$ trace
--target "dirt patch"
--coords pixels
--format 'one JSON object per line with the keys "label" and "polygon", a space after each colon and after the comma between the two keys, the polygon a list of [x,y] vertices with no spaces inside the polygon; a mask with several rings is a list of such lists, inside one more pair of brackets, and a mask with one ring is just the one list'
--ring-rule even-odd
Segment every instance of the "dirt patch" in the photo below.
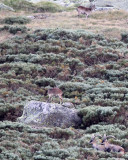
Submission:
{"label": "dirt patch", "polygon": [[[118,18],[118,14],[120,14],[115,12],[117,11],[113,11],[113,14],[111,13],[107,14],[106,12],[102,11],[98,12],[94,12],[90,15],[88,19],[87,19],[83,16],[79,18],[78,19],[77,12],[77,11],[73,10],[75,11],[68,12],[50,13],[46,13],[46,18],[42,19],[35,19],[29,24],[27,24],[27,27],[32,29],[47,28],[55,28],[74,29],[85,29],[85,30],[100,34],[102,34],[108,37],[109,38],[116,38],[120,39],[120,33],[128,31],[128,23],[127,21],[128,13],[123,11],[124,12],[120,11],[124,16],[122,16],[120,20],[120,18]],[[112,15],[114,14],[114,16]]]}
{"label": "dirt patch", "polygon": [[[94,12],[91,14],[90,15],[88,19],[85,18],[85,16],[80,16],[82,17],[78,18],[78,14],[76,10],[73,11],[67,12],[66,11],[62,12],[54,13],[41,13],[43,14],[35,13],[26,13],[22,11],[23,12],[0,12],[0,19],[11,16],[23,16],[27,17],[30,16],[34,17],[30,23],[25,25],[27,27],[31,29],[31,31],[38,29],[49,28],[55,28],[74,29],[84,29],[90,32],[101,34],[105,35],[107,38],[116,38],[120,39],[122,37],[120,36],[122,32],[128,32],[128,12],[122,11],[111,11],[107,12],[101,11]],[[2,32],[0,38],[0,42],[6,41],[5,40],[13,37],[15,35],[12,35],[6,32]],[[0,26],[2,26],[5,24],[1,24]]]}
{"label": "dirt patch", "polygon": [[10,39],[14,37],[15,36],[6,31],[2,31],[1,33],[0,31],[0,43],[4,42],[5,41],[8,39]]}

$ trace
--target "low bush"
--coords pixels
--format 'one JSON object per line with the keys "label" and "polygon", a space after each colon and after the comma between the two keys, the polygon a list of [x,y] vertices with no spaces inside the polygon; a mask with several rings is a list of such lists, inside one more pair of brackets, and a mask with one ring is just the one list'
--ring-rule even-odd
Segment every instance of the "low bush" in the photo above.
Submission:
{"label": "low bush", "polygon": [[37,4],[37,8],[35,12],[52,12],[52,13],[56,12],[60,12],[64,10],[65,9],[61,6],[52,2],[43,1],[38,3]]}
{"label": "low bush", "polygon": [[64,63],[69,65],[70,68],[72,72],[71,74],[74,74],[74,72],[76,72],[75,75],[76,74],[82,70],[83,70],[84,65],[79,59],[75,58],[69,58],[67,59],[66,59]]}
{"label": "low bush", "polygon": [[51,78],[41,78],[43,79],[36,80],[35,83],[39,86],[44,86],[44,87],[48,86],[55,87],[56,85],[55,86],[55,81]]}
{"label": "low bush", "polygon": [[75,98],[75,96],[80,97],[81,99],[83,92],[84,94],[86,90],[90,88],[90,85],[78,82],[67,82],[63,83],[59,86],[63,92],[63,95],[67,98]]}
{"label": "low bush", "polygon": [[10,17],[4,18],[2,22],[6,24],[8,24],[12,25],[16,23],[17,24],[25,24],[30,23],[31,20],[30,19],[25,17],[19,17],[21,16],[17,17]]}
{"label": "low bush", "polygon": [[[127,58],[121,57],[119,55],[127,55],[127,44],[118,40],[112,39],[107,39],[102,36],[88,33],[84,30],[74,31],[75,30],[52,29],[40,29],[32,33],[28,33],[23,36],[15,36],[7,41],[0,44],[0,51],[1,55],[0,62],[0,142],[0,159],[26,159],[24,160],[33,159],[60,160],[64,159],[68,160],[87,159],[99,160],[104,159],[116,159],[119,153],[111,153],[96,151],[89,143],[92,134],[105,134],[115,136],[119,140],[110,141],[115,144],[120,144],[125,150],[126,155],[122,158],[127,159],[128,151],[127,139],[128,137],[128,83],[128,63]],[[17,117],[21,116],[23,108],[27,102],[32,100],[41,101],[47,101],[47,92],[48,88],[58,86],[63,92],[63,102],[69,102],[74,104],[70,108],[76,108],[82,120],[81,125],[76,129],[71,127],[67,129],[39,127],[35,126],[29,127],[19,123],[5,122],[5,120],[15,121]],[[11,26],[7,26],[3,29],[9,30]]]}
{"label": "low bush", "polygon": [[26,0],[2,0],[2,1],[4,4],[9,6],[16,10],[21,10],[30,11],[34,11],[35,9],[35,5],[32,3]]}
{"label": "low bush", "polygon": [[121,40],[126,43],[128,43],[128,33],[122,33],[121,36]]}
{"label": "low bush", "polygon": [[110,121],[111,115],[112,117],[116,115],[117,113],[116,111],[120,110],[117,108],[119,107],[109,107],[93,106],[88,106],[90,107],[86,107],[82,109],[79,111],[79,115],[81,116],[83,121],[83,125],[86,127],[92,125],[92,124],[96,124],[100,122],[105,122],[105,121],[109,119],[106,118],[109,118]]}
{"label": "low bush", "polygon": [[6,30],[13,34],[16,34],[18,32],[22,33],[26,33],[28,31],[27,27],[23,26],[5,26],[1,28],[0,27],[0,31]]}

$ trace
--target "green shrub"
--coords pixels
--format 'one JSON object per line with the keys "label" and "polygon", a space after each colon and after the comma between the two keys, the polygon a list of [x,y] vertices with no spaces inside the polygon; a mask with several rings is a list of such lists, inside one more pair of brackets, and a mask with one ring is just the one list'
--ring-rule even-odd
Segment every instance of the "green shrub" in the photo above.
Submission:
{"label": "green shrub", "polygon": [[121,36],[121,40],[126,43],[128,43],[128,33],[122,33]]}
{"label": "green shrub", "polygon": [[86,133],[90,133],[88,134],[93,133],[94,133],[98,132],[102,134],[102,136],[105,132],[107,135],[114,135],[117,139],[118,137],[118,139],[127,137],[127,130],[125,126],[124,125],[116,124],[104,124],[104,126],[102,122],[101,124],[95,124],[91,126],[86,128]]}
{"label": "green shrub", "polygon": [[21,10],[30,11],[34,11],[35,9],[35,5],[32,3],[26,0],[2,0],[4,4],[9,6],[16,10]]}
{"label": "green shrub", "polygon": [[60,5],[58,4],[56,4],[52,2],[43,1],[38,3],[37,4],[37,8],[35,12],[50,12],[54,13],[55,12],[59,12],[63,11],[64,8]]}
{"label": "green shrub", "polygon": [[58,128],[56,127],[54,131],[50,133],[50,137],[52,138],[61,139],[68,139],[74,136],[74,132],[70,129],[64,129]]}
{"label": "green shrub", "polygon": [[28,29],[24,26],[19,27],[17,26],[15,27],[10,27],[9,30],[10,33],[16,34],[17,32],[26,33]]}
{"label": "green shrub", "polygon": [[16,34],[18,32],[25,33],[29,30],[24,26],[5,26],[1,28],[0,27],[0,31],[6,30],[13,34]]}
{"label": "green shrub", "polygon": [[79,82],[67,82],[63,83],[59,86],[63,92],[63,95],[67,98],[75,98],[75,96],[80,97],[81,99],[83,92],[84,94],[86,90],[90,88],[90,85]]}
{"label": "green shrub", "polygon": [[108,117],[110,120],[111,116],[112,116],[112,117],[116,115],[118,110],[119,110],[118,107],[109,107],[93,106],[88,106],[90,107],[86,107],[80,110],[79,113],[79,114],[82,118],[84,126],[86,127],[91,125],[94,124],[101,122],[105,122],[107,119]]}
{"label": "green shrub", "polygon": [[47,86],[55,87],[56,85],[55,86],[55,81],[51,78],[41,78],[43,79],[36,80],[35,83],[39,86],[41,87],[42,86],[46,87]]}
{"label": "green shrub", "polygon": [[76,74],[82,70],[83,70],[83,68],[84,64],[78,59],[74,58],[68,58],[63,62],[66,64],[68,64],[72,72],[70,73],[73,74],[75,73],[73,72],[77,72],[74,74]]}
{"label": "green shrub", "polygon": [[6,17],[8,18],[4,18],[2,22],[6,24],[8,24],[12,25],[16,23],[19,24],[25,24],[30,23],[31,20],[29,18],[23,17]]}

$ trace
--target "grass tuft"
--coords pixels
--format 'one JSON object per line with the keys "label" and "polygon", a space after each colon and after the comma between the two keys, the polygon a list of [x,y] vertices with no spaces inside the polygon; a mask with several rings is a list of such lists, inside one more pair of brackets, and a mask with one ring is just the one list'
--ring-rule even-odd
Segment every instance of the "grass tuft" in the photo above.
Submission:
{"label": "grass tuft", "polygon": [[29,11],[34,10],[35,6],[34,4],[26,0],[2,0],[2,1],[4,4],[9,6],[16,10],[20,10]]}
{"label": "grass tuft", "polygon": [[36,12],[52,12],[53,13],[58,12],[62,12],[64,9],[64,7],[60,6],[62,5],[56,4],[52,2],[42,1],[44,2],[41,2],[37,3],[37,7]]}

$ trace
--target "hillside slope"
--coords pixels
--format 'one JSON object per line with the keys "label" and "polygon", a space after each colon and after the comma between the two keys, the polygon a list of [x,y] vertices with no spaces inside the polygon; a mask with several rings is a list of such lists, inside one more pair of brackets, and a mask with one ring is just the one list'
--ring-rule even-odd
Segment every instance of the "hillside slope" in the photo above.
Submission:
{"label": "hillside slope", "polygon": [[[128,128],[128,73],[128,49],[127,51],[128,44],[123,42],[123,39],[126,43],[127,38],[126,34],[122,36],[122,41],[115,39],[108,39],[101,35],[88,32],[84,30],[45,29],[40,29],[30,33],[22,34],[0,44],[0,52],[1,56],[0,63],[0,115],[1,120],[0,125],[1,130],[0,137],[0,159],[17,159],[46,160],[63,160],[61,159],[72,160],[96,159],[100,160],[107,159],[115,159],[118,157],[118,153],[106,153],[94,150],[89,143],[92,133],[114,135],[117,139],[115,140],[111,139],[111,143],[118,144],[124,147],[126,153],[121,159],[128,159]],[[82,117],[82,122],[78,129],[71,128],[67,129],[56,128],[35,128],[15,122],[17,117],[21,116],[24,104],[30,100],[47,101],[47,91],[50,86],[53,87],[57,85],[63,92],[64,102],[72,102],[78,111],[80,117]],[[53,100],[58,103],[58,98]]]}

